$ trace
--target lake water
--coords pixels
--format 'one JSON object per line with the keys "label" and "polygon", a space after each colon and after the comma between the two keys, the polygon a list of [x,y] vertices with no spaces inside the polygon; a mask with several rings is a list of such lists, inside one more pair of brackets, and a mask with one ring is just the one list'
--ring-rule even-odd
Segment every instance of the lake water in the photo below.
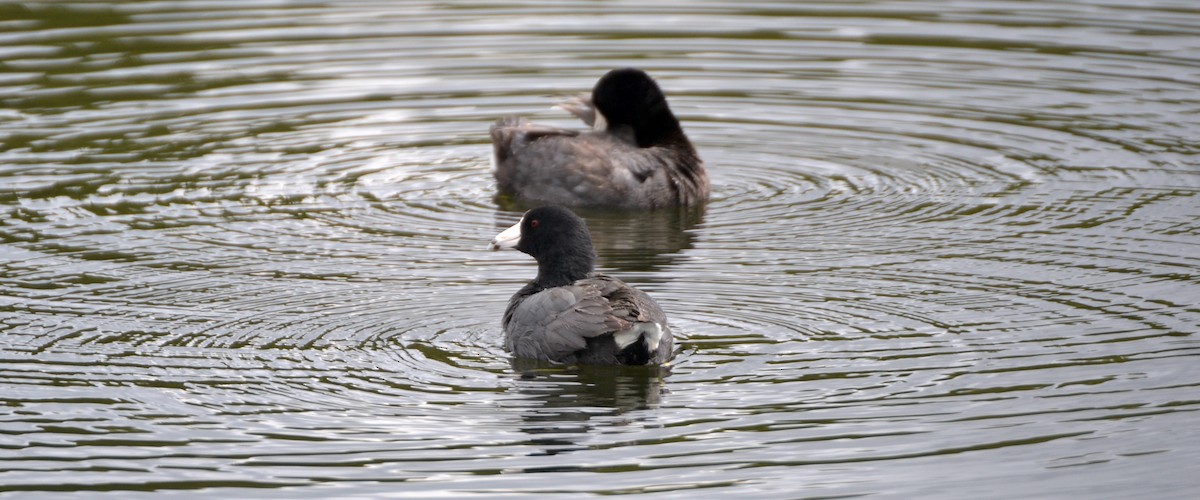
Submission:
{"label": "lake water", "polygon": [[[1196,498],[1200,489],[1200,7],[1192,0],[1113,1],[587,2],[210,1],[0,2],[0,498],[190,498],[585,497],[630,494],[659,498]],[[566,369],[524,377],[502,349],[499,321],[508,297],[536,272],[533,260],[517,252],[486,252],[487,241],[523,209],[495,201],[487,128],[499,116],[519,113],[548,124],[577,126],[555,99],[587,91],[605,70],[638,66],[656,76],[709,168],[715,191],[705,210],[643,214],[587,213],[605,270],[655,295],[678,334],[681,353],[666,375],[638,369]]]}

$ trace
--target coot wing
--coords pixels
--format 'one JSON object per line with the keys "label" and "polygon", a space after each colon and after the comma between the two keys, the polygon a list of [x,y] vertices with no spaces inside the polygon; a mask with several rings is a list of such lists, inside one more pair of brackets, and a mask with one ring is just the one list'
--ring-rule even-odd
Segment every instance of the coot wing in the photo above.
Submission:
{"label": "coot wing", "polygon": [[508,339],[508,349],[519,357],[538,358],[560,361],[587,347],[587,339],[629,328],[629,322],[616,316],[610,303],[603,295],[601,287],[586,283],[548,289],[523,297],[513,309],[505,328]]}

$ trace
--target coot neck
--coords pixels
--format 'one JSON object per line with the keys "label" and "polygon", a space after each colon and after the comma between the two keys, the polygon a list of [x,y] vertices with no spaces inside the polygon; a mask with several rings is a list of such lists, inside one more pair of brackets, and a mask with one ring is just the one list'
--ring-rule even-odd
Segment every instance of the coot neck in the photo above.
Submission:
{"label": "coot neck", "polygon": [[652,114],[635,128],[635,136],[639,147],[646,148],[656,146],[662,146],[678,144],[689,144],[687,139],[678,120],[670,111],[664,109]]}
{"label": "coot neck", "polygon": [[538,274],[534,282],[541,288],[550,288],[568,285],[574,282],[585,278],[594,270],[595,260],[594,251],[589,247],[584,249],[565,249],[556,251],[551,254],[538,257]]}

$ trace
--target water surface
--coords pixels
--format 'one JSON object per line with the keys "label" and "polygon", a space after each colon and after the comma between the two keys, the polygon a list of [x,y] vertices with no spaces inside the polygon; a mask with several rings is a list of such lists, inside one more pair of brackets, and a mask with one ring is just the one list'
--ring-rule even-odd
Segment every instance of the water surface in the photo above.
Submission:
{"label": "water surface", "polygon": [[[741,495],[750,498],[1192,498],[1199,492],[1200,326],[1200,9],[1186,1],[925,2],[402,2],[221,0],[204,2],[0,3],[0,498],[214,498],[590,496],[643,493],[660,499]],[[524,378],[501,348],[499,319],[508,297],[536,272],[531,259],[517,252],[484,252],[490,237],[519,218],[521,207],[494,200],[486,127],[500,115],[519,113],[553,125],[576,126],[554,99],[585,91],[609,68],[633,65],[656,76],[709,167],[715,192],[705,210],[646,214],[587,213],[603,268],[652,293],[668,313],[682,349],[669,375],[634,369],[569,369]]]}

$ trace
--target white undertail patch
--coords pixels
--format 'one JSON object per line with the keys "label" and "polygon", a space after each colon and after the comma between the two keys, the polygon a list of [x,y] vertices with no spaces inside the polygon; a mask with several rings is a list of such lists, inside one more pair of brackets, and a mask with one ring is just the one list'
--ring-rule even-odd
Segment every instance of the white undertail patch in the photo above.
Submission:
{"label": "white undertail patch", "polygon": [[636,323],[631,329],[615,332],[613,336],[618,348],[622,350],[634,343],[640,338],[645,338],[649,351],[656,351],[662,337],[663,329],[660,324],[651,322]]}

